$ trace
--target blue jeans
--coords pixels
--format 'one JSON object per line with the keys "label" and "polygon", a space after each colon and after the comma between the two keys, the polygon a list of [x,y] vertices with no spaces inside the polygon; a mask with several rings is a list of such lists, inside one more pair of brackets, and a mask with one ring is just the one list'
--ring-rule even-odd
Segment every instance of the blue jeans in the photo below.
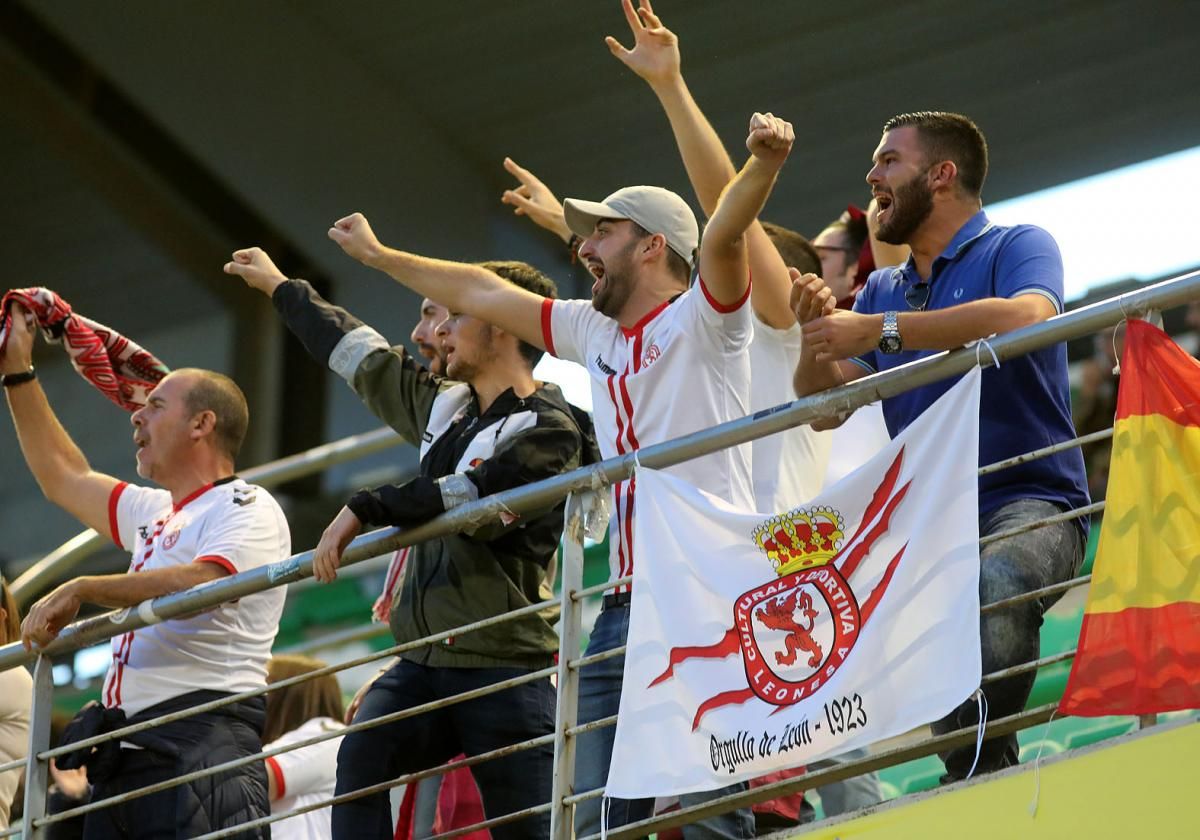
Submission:
{"label": "blue jeans", "polygon": [[[1073,520],[1038,528],[985,546],[980,553],[980,604],[984,605],[1070,579],[1078,573],[1084,558],[1085,542],[1081,526]],[[1038,659],[1043,613],[1060,597],[1056,595],[1025,601],[980,616],[982,668],[984,674]],[[1010,502],[980,519],[979,532],[982,537],[1060,514],[1064,509],[1048,501],[1027,499]],[[1037,674],[1031,671],[983,686],[989,721],[1022,712]],[[989,739],[983,743],[976,772],[989,772],[1017,764],[1018,746],[1015,734]],[[947,770],[942,782],[952,782],[966,777],[976,756],[974,743],[940,754]],[[978,724],[978,704],[971,698],[942,719],[930,725],[935,735]]]}
{"label": "blue jeans", "polygon": [[[347,735],[338,752],[336,795],[340,795],[408,773],[432,768],[463,752],[471,756],[554,732],[555,690],[547,678],[479,698]],[[529,673],[523,668],[433,668],[401,660],[377,679],[364,698],[355,718],[357,723]],[[490,818],[546,803],[550,799],[553,761],[553,745],[544,745],[472,766],[482,796],[485,813]],[[348,840],[366,838],[392,839],[394,829],[387,791],[332,807],[332,837]],[[549,835],[548,813],[491,828],[494,838],[543,838]]]}
{"label": "blue jeans", "polygon": [[[580,677],[578,719],[581,724],[618,714],[624,667],[624,655],[583,667]],[[582,793],[602,787],[606,784],[615,738],[615,727],[610,726],[580,734],[576,750],[576,791]],[[749,807],[684,826],[683,831],[686,840],[702,840],[755,837],[754,820]],[[597,618],[586,652],[591,655],[625,645],[628,636],[630,608],[625,605],[604,609]],[[612,829],[650,817],[653,811],[653,799],[630,800],[610,799],[608,803],[608,828]],[[575,810],[575,834],[579,838],[600,832],[602,798],[593,798],[577,803]],[[747,789],[743,783],[717,790],[683,795],[680,799],[684,808]]]}

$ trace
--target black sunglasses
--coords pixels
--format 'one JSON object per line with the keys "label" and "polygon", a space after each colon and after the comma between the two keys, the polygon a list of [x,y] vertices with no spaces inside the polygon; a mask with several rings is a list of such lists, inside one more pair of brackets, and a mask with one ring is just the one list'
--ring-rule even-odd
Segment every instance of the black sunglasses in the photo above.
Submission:
{"label": "black sunglasses", "polygon": [[924,309],[928,303],[931,292],[931,287],[929,281],[919,281],[906,289],[904,295],[905,300],[910,309],[920,311]]}

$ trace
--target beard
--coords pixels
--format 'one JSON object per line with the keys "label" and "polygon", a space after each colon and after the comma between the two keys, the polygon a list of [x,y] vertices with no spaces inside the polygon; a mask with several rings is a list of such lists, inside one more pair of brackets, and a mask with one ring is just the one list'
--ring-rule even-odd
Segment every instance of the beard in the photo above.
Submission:
{"label": "beard", "polygon": [[887,222],[880,220],[876,238],[888,244],[899,245],[908,244],[914,234],[930,215],[933,209],[933,194],[925,180],[925,173],[916,176],[893,191],[893,199]]}
{"label": "beard", "polygon": [[624,307],[633,292],[633,264],[632,255],[638,243],[633,242],[604,265],[604,276],[592,299],[593,308],[606,316],[615,319]]}
{"label": "beard", "polygon": [[445,355],[439,354],[440,366],[442,370],[441,375],[458,382],[470,382],[486,367],[494,361],[497,355],[490,327],[484,327],[479,331],[477,345],[470,356],[464,356],[457,347],[454,360],[447,360]]}

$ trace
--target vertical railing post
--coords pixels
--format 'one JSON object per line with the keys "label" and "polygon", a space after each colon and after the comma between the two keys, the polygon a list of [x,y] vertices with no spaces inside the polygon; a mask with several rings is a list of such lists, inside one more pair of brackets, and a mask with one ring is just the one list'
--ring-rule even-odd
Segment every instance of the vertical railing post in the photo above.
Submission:
{"label": "vertical railing post", "polygon": [[563,798],[574,793],[575,760],[575,738],[567,738],[567,730],[577,724],[579,669],[571,669],[568,663],[580,654],[582,603],[573,596],[583,585],[583,541],[585,529],[585,501],[594,494],[587,491],[571,493],[568,497],[565,512],[564,545],[562,568],[560,629],[554,752],[555,765],[552,785],[551,840],[571,840],[573,833],[573,808],[564,805]]}
{"label": "vertical railing post", "polygon": [[41,827],[34,828],[34,821],[46,816],[47,796],[49,781],[49,761],[38,761],[37,755],[50,747],[50,731],[53,708],[53,681],[52,676],[53,664],[50,658],[44,655],[38,657],[34,670],[27,759],[25,772],[24,829],[23,837],[27,840],[40,840],[45,837],[45,829]]}

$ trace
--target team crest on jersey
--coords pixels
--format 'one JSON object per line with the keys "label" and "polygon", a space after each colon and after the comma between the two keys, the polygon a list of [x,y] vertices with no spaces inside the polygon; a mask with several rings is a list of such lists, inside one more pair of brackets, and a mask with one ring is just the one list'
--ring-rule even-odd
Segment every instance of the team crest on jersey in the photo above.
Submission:
{"label": "team crest on jersey", "polygon": [[643,368],[647,367],[655,361],[661,356],[661,349],[653,342],[644,352],[641,365]]}
{"label": "team crest on jersey", "polygon": [[668,668],[650,684],[650,688],[674,676],[674,669],[687,660],[724,658],[741,654],[746,682],[745,688],[731,687],[701,702],[692,721],[694,731],[706,713],[722,706],[745,703],[755,697],[778,708],[790,706],[816,694],[848,659],[863,629],[887,589],[908,544],[902,547],[861,602],[852,585],[854,576],[878,539],[888,532],[890,521],[911,485],[895,489],[904,453],[902,449],[873,495],[854,534],[847,539],[843,514],[832,507],[798,507],[760,522],[749,537],[773,565],[776,577],[742,594],[732,603],[733,623],[719,643],[707,645],[675,647],[670,651]]}
{"label": "team crest on jersey", "polygon": [[163,538],[163,551],[169,551],[177,544],[180,537],[182,528],[177,528]]}

